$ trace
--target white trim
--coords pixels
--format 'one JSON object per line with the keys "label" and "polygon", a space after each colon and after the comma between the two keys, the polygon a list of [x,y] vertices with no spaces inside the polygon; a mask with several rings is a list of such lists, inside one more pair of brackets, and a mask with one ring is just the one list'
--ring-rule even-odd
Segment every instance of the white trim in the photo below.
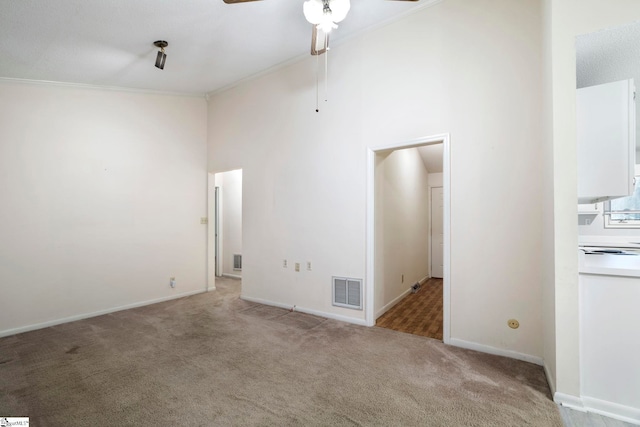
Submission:
{"label": "white trim", "polygon": [[562,393],[556,391],[553,396],[554,402],[555,402],[565,407],[573,409],[582,412],[587,412],[586,407],[585,409],[581,398],[575,396]]}
{"label": "white trim", "polygon": [[375,235],[375,205],[374,201],[375,195],[375,161],[376,153],[371,149],[367,149],[367,177],[366,200],[366,218],[365,223],[366,227],[365,270],[364,290],[365,296],[365,320],[367,326],[375,326],[374,304],[375,282],[375,243],[374,239]]}
{"label": "white trim", "polygon": [[543,359],[540,357],[517,352],[510,350],[502,349],[490,346],[458,339],[454,338],[451,338],[448,344],[454,346],[486,353],[515,359],[543,366]]}
{"label": "white trim", "polygon": [[39,86],[46,86],[61,87],[81,89],[106,91],[127,92],[131,93],[157,95],[187,97],[206,99],[205,94],[201,93],[174,92],[132,88],[112,86],[105,86],[77,83],[40,80],[34,80],[15,78],[0,77],[0,84],[23,84]]}
{"label": "white trim", "polygon": [[640,425],[640,408],[636,408],[623,405],[590,397],[582,396],[582,401],[586,410],[598,414],[636,425]]}
{"label": "white trim", "polygon": [[206,292],[206,288],[202,290],[197,290],[155,299],[143,301],[116,307],[78,315],[26,326],[2,331],[0,331],[0,337],[4,337],[40,329],[76,321],[99,316],[125,310],[163,302],[190,296]]}
{"label": "white trim", "polygon": [[554,396],[556,392],[555,379],[549,370],[547,364],[543,362],[543,367],[546,378],[551,392],[551,395]]}
{"label": "white trim", "polygon": [[216,203],[215,196],[216,190],[214,173],[208,172],[207,175],[207,237],[206,263],[207,273],[207,291],[215,290],[216,288],[215,284],[216,280],[215,271],[215,261],[217,251],[215,247],[215,233],[217,217],[215,214]]}
{"label": "white trim", "polygon": [[450,285],[451,269],[450,265],[451,241],[451,226],[450,221],[451,215],[450,202],[451,196],[450,137],[448,133],[422,137],[411,140],[373,147],[367,147],[367,178],[366,201],[366,262],[365,295],[366,299],[365,310],[365,317],[367,326],[375,326],[374,309],[375,279],[375,171],[375,157],[377,152],[389,150],[411,148],[426,145],[443,143],[443,179],[444,205],[443,209],[444,243],[443,314],[443,342],[449,344],[451,339],[450,328]]}
{"label": "white trim", "polygon": [[242,276],[238,275],[230,274],[226,273],[221,274],[222,277],[226,277],[236,279],[242,279]]}
{"label": "white trim", "polygon": [[383,315],[386,312],[398,303],[406,296],[412,291],[411,287],[405,291],[398,296],[379,310],[376,312],[375,317],[376,319]]}
{"label": "white trim", "polygon": [[448,133],[443,140],[443,182],[444,204],[443,208],[444,242],[444,266],[443,289],[443,343],[448,344],[451,340],[450,322],[451,316],[451,222],[451,171],[450,148],[450,138]]}
{"label": "white trim", "polygon": [[428,275],[424,277],[417,282],[421,285],[421,286],[425,284],[431,277]]}
{"label": "white trim", "polygon": [[306,308],[297,306],[293,306],[258,298],[249,297],[241,295],[240,298],[246,301],[267,305],[308,314],[340,321],[363,326],[367,326],[365,320],[321,311]]}
{"label": "white trim", "polygon": [[[331,47],[333,48],[361,36],[366,33],[380,28],[413,14],[425,8],[433,6],[445,0],[423,0],[423,3],[409,10],[355,32],[347,36],[339,38],[337,41],[332,39]],[[206,93],[205,97],[208,101],[210,97],[231,89],[244,83],[252,81],[264,76],[270,74],[288,66],[302,61],[311,57],[310,53],[306,53],[282,62],[264,70],[230,83],[219,88]]]}
{"label": "white trim", "polygon": [[[410,140],[391,143],[367,148],[375,152],[400,149],[413,148],[428,145],[434,145],[439,143],[443,143],[445,140],[449,141],[450,135],[447,133],[446,133],[429,136],[421,137]],[[444,164],[443,166],[443,180],[444,178]]]}
{"label": "white trim", "polygon": [[581,412],[588,412],[597,414],[635,425],[640,425],[640,409],[598,399],[586,396],[578,397],[558,392],[553,393],[555,402],[565,407]]}

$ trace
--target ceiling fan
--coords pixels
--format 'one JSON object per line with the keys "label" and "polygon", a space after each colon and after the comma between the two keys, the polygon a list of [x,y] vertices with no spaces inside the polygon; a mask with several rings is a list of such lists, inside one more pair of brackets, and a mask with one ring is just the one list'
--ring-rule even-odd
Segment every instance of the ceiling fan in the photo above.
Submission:
{"label": "ceiling fan", "polygon": [[[303,5],[303,12],[307,21],[312,24],[312,32],[311,55],[320,55],[326,52],[328,48],[329,33],[333,29],[337,28],[337,23],[342,21],[346,16],[350,8],[350,0],[306,0]],[[262,0],[222,0],[227,4],[232,4],[256,1]],[[395,0],[398,1],[419,1],[417,0]],[[322,35],[317,34],[320,31]]]}

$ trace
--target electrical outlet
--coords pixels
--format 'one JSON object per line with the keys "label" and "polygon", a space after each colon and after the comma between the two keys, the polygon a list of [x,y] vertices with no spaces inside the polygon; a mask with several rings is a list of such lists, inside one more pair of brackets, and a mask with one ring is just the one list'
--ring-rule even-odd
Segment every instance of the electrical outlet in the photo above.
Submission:
{"label": "electrical outlet", "polygon": [[300,271],[300,263],[295,263],[295,271],[298,272]]}
{"label": "electrical outlet", "polygon": [[283,268],[287,268],[288,266],[287,260],[285,258],[283,261]]}
{"label": "electrical outlet", "polygon": [[309,261],[308,260],[307,265],[306,267],[307,271],[311,271],[312,269],[311,262]]}
{"label": "electrical outlet", "polygon": [[508,326],[513,329],[515,329],[519,328],[519,321],[515,319],[509,319],[508,322]]}
{"label": "electrical outlet", "polygon": [[171,277],[170,280],[170,286],[171,288],[175,288],[176,284],[176,282],[175,277]]}

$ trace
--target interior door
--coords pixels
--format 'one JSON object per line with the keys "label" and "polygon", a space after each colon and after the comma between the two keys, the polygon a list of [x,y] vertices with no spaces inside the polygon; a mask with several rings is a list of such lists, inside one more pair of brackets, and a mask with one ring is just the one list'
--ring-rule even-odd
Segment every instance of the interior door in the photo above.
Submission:
{"label": "interior door", "polygon": [[443,278],[444,231],[443,226],[443,187],[433,187],[431,190],[431,271],[431,277],[439,278]]}
{"label": "interior door", "polygon": [[221,272],[220,263],[221,259],[220,248],[219,234],[220,226],[220,207],[219,209],[220,201],[220,189],[216,185],[215,190],[215,216],[214,220],[215,234],[215,256],[214,260],[215,264],[215,277],[221,277]]}

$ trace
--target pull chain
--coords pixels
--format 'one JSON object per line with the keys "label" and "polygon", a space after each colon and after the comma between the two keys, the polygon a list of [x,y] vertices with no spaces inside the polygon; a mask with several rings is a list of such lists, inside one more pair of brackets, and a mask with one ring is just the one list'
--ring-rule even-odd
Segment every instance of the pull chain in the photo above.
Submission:
{"label": "pull chain", "polygon": [[328,94],[328,55],[329,51],[328,44],[328,33],[325,33],[324,47],[325,53],[325,102],[327,102]]}
{"label": "pull chain", "polygon": [[[324,32],[324,51],[325,59],[324,66],[325,88],[325,94],[324,99],[326,103],[328,100],[328,54],[329,50],[328,45],[328,33]],[[319,75],[320,71],[319,64],[319,54],[316,54],[316,112],[319,112]]]}
{"label": "pull chain", "polygon": [[319,61],[318,56],[320,56],[316,54],[316,108],[315,112],[319,112],[319,107],[318,102],[319,104]]}

